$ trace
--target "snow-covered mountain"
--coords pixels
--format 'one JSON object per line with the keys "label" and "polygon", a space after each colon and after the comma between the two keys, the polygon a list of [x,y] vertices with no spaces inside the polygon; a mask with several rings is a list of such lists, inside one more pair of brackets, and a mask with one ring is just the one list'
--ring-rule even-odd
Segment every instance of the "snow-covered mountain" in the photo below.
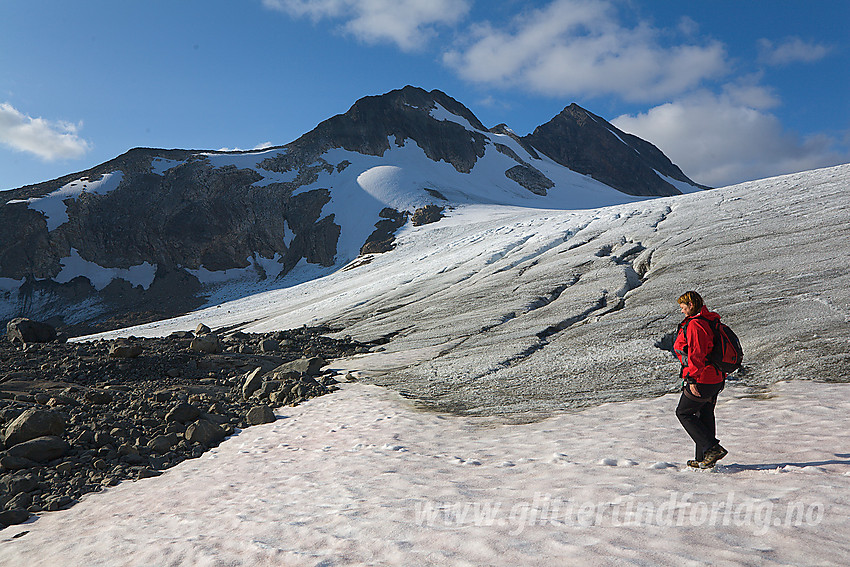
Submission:
{"label": "snow-covered mountain", "polygon": [[107,334],[153,336],[195,328],[200,321],[214,328],[260,332],[322,323],[360,340],[387,339],[382,351],[336,363],[433,407],[473,415],[511,415],[526,419],[555,410],[661,394],[676,386],[676,363],[671,351],[673,332],[682,317],[675,300],[686,290],[696,289],[743,339],[746,366],[733,377],[738,383],[761,387],[786,378],[850,381],[850,271],[846,260],[850,235],[850,164],[706,191],[589,210],[553,210],[497,205],[460,205],[437,223],[402,229],[392,252],[359,259],[327,277],[229,302],[175,319]]}
{"label": "snow-covered mountain", "polygon": [[574,104],[526,137],[517,136],[502,124],[489,131],[467,108],[442,92],[409,87],[356,102],[348,112],[331,118],[289,145],[258,151],[242,152],[136,149],[87,171],[4,193],[0,206],[0,321],[19,315],[40,319],[61,316],[65,326],[111,318],[110,327],[170,316],[225,299],[292,285],[334,272],[364,253],[391,250],[395,232],[419,209],[491,204],[544,209],[573,209],[604,206],[701,189],[652,145],[622,131]]}

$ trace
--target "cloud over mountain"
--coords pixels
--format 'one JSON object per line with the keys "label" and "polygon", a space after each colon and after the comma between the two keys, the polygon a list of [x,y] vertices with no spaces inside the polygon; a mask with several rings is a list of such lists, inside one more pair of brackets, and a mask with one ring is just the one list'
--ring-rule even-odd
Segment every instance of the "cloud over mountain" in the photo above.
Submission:
{"label": "cloud over mountain", "polygon": [[393,43],[406,52],[420,49],[433,35],[435,26],[455,24],[465,16],[472,4],[467,0],[361,0],[264,0],[263,4],[268,8],[278,10],[295,17],[308,17],[316,21],[324,19],[343,20],[342,30],[367,43]]}
{"label": "cloud over mountain", "polygon": [[89,143],[77,135],[80,125],[67,122],[53,122],[40,118],[34,118],[26,115],[7,103],[1,103],[0,108],[0,143],[15,150],[33,154],[45,160],[77,158],[85,154],[89,149]]}
{"label": "cloud over mountain", "polygon": [[725,49],[721,43],[710,41],[702,45],[690,43],[667,45],[663,44],[661,31],[645,22],[630,25],[622,22],[613,4],[605,1],[557,0],[544,7],[518,16],[507,26],[501,28],[484,21],[472,27],[470,40],[444,53],[444,62],[462,77],[470,81],[502,87],[515,87],[553,96],[571,95],[596,96],[613,94],[631,101],[656,100],[681,93],[700,84],[704,79],[720,77],[728,71]]}
{"label": "cloud over mountain", "polygon": [[777,117],[767,109],[776,103],[770,93],[758,87],[730,89],[720,95],[704,92],[657,106],[643,113],[620,116],[610,122],[622,130],[652,141],[685,170],[698,182],[713,186],[723,186],[743,180],[759,179],[776,173],[788,173],[839,164],[850,160],[850,155],[841,149],[839,141],[827,135],[804,137],[785,128]]}

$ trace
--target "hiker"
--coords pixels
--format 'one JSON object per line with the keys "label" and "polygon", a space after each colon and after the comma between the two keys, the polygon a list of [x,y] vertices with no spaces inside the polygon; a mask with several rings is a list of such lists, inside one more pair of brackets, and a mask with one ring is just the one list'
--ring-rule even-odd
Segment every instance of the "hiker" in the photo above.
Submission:
{"label": "hiker", "polygon": [[707,309],[701,296],[696,291],[687,291],[677,300],[682,312],[686,317],[680,325],[674,343],[674,350],[682,364],[681,375],[683,379],[682,393],[675,414],[696,445],[695,459],[687,462],[689,467],[706,469],[714,467],[717,461],[727,455],[727,451],[719,443],[716,434],[714,410],[719,392],[723,389],[726,374],[708,362],[707,358],[713,347],[714,341],[714,332],[710,322],[719,322],[720,318],[718,314]]}

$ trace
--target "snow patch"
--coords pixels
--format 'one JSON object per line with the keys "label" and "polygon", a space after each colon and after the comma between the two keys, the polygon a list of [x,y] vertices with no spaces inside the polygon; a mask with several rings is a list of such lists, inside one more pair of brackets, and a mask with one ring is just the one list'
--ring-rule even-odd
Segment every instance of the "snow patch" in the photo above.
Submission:
{"label": "snow patch", "polygon": [[[189,273],[196,277],[202,285],[217,285],[236,280],[249,279],[253,280],[271,278],[276,278],[282,270],[281,255],[277,253],[271,258],[265,258],[259,254],[255,254],[246,258],[249,265],[242,268],[234,268],[222,270],[209,270],[202,266],[197,269],[183,268]],[[262,273],[266,277],[259,277]]]}
{"label": "snow patch", "polygon": [[627,146],[634,151],[639,154],[639,152],[629,144],[623,140],[621,136],[618,133],[611,129],[607,130],[612,134],[625,145]]}
{"label": "snow patch", "polygon": [[702,189],[686,182],[680,181],[666,175],[656,170],[653,170],[657,175],[665,181],[672,185],[684,194],[702,192]]}
{"label": "snow patch", "polygon": [[77,199],[83,192],[105,195],[118,187],[123,179],[123,172],[117,171],[104,174],[97,180],[80,179],[69,183],[57,190],[47,195],[23,200],[11,200],[6,204],[27,203],[29,208],[40,212],[45,215],[49,232],[69,221],[65,201],[69,199]]}
{"label": "snow patch", "polygon": [[162,176],[166,172],[171,169],[185,163],[185,161],[162,158],[153,158],[151,162],[151,173]]}
{"label": "snow patch", "polygon": [[147,291],[155,277],[157,266],[147,262],[127,268],[113,268],[103,267],[95,263],[83,259],[75,248],[71,248],[70,256],[59,260],[63,268],[54,279],[57,283],[66,283],[79,276],[84,276],[90,281],[93,287],[99,291],[105,288],[113,279],[121,279],[127,281],[134,286],[140,286]]}
{"label": "snow patch", "polygon": [[438,103],[435,103],[435,108],[430,111],[430,116],[439,121],[447,121],[456,123],[471,131],[479,131],[467,119],[461,116],[454,114]]}

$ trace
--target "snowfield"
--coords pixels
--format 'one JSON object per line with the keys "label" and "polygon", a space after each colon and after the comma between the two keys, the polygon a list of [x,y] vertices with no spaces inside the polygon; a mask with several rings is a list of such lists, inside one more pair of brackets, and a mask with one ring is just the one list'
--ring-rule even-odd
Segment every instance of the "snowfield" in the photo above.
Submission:
{"label": "snowfield", "polygon": [[[549,210],[491,205],[459,205],[438,223],[404,230],[395,251],[359,259],[332,275],[212,307],[180,318],[111,333],[103,337],[164,335],[204,324],[258,332],[321,323],[359,339],[389,338],[383,350],[332,363],[357,378],[334,394],[281,410],[277,422],[245,429],[199,459],[184,462],[159,477],[122,485],[86,497],[76,506],[0,532],[0,564],[141,566],[146,565],[609,565],[844,565],[849,552],[850,458],[846,440],[850,422],[850,164],[704,192],[590,210]],[[675,417],[677,364],[667,348],[681,315],[674,300],[686,289],[697,289],[743,340],[746,367],[728,383],[717,407],[718,436],[730,453],[713,472],[686,469],[694,447]],[[363,181],[403,180],[396,170],[384,170]],[[391,186],[372,187],[389,199]]]}
{"label": "snowfield", "polygon": [[730,453],[715,472],[685,470],[693,447],[673,415],[677,396],[609,404],[524,425],[500,425],[491,419],[452,417],[419,411],[386,389],[360,384],[346,385],[341,391],[280,412],[276,423],[246,429],[199,459],[186,461],[159,477],[121,485],[87,497],[74,507],[0,532],[0,564],[33,566],[129,566],[558,565],[845,565],[849,547],[846,530],[850,506],[850,460],[845,441],[850,419],[847,385],[795,381],[776,384],[769,395],[752,397],[739,387],[726,388],[717,409],[720,436]]}

